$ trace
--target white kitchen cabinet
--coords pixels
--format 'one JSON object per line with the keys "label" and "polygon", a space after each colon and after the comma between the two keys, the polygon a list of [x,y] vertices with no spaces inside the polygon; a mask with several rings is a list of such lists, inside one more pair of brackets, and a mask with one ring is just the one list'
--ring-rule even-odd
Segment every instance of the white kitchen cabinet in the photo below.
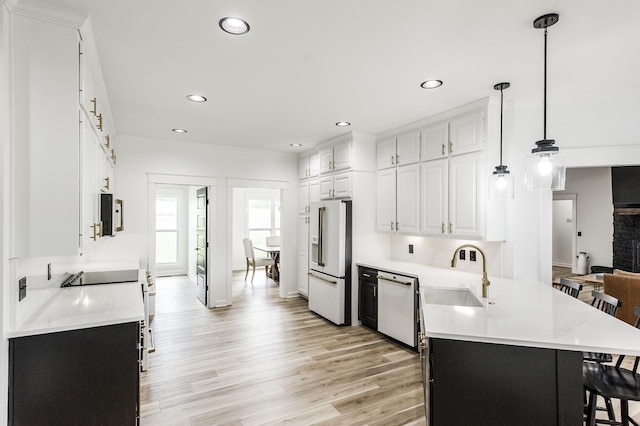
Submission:
{"label": "white kitchen cabinet", "polygon": [[376,220],[377,226],[377,230],[381,232],[394,232],[396,229],[396,169],[387,169],[378,171],[377,178],[377,215]]}
{"label": "white kitchen cabinet", "polygon": [[409,132],[390,138],[378,142],[377,150],[377,163],[378,169],[381,169],[417,163],[420,161],[420,146],[421,144],[419,131]]}
{"label": "white kitchen cabinet", "polygon": [[481,189],[482,152],[475,152],[467,154],[455,156],[448,159],[430,161],[422,164],[421,223],[422,233],[430,235],[479,238],[483,236],[481,227],[482,217],[480,197]]}
{"label": "white kitchen cabinet", "polygon": [[320,199],[349,198],[352,196],[352,179],[350,171],[343,173],[321,177],[319,180],[319,191]]}
{"label": "white kitchen cabinet", "polygon": [[421,145],[423,161],[448,157],[451,155],[456,155],[483,150],[485,145],[484,140],[484,121],[485,115],[484,110],[480,109],[475,111],[469,112],[425,127],[420,130],[421,134]]}
{"label": "white kitchen cabinet", "polygon": [[347,141],[336,144],[320,150],[319,154],[320,166],[320,175],[351,168],[351,141]]}
{"label": "white kitchen cabinet", "polygon": [[83,251],[92,246],[102,235],[102,226],[100,218],[100,195],[104,183],[103,178],[106,160],[101,150],[99,141],[90,123],[90,118],[80,111],[82,117],[80,141],[81,145],[81,223],[79,231],[80,235],[80,251]]}
{"label": "white kitchen cabinet", "polygon": [[449,232],[452,237],[482,237],[482,230],[480,226],[481,221],[479,199],[481,179],[486,177],[480,175],[480,170],[483,170],[481,157],[480,153],[477,152],[451,157],[449,164],[449,219],[450,227]]}
{"label": "white kitchen cabinet", "polygon": [[12,242],[11,257],[28,257],[77,255],[79,244],[78,232],[80,211],[79,200],[79,161],[78,88],[79,75],[78,56],[79,37],[77,29],[21,15],[15,13],[11,27],[13,48],[11,61],[13,84],[13,132],[12,136],[13,164],[20,165],[14,169],[13,187],[14,199],[12,204],[14,233]]}
{"label": "white kitchen cabinet", "polygon": [[309,236],[309,215],[299,215],[298,220],[298,267],[297,269],[298,273],[297,277],[298,287],[298,292],[303,296],[308,297],[308,283],[309,279],[308,274],[308,258]]}
{"label": "white kitchen cabinet", "polygon": [[318,176],[320,168],[320,154],[316,152],[316,153],[301,156],[299,160],[299,179],[304,179]]}
{"label": "white kitchen cabinet", "polygon": [[309,211],[309,182],[303,182],[299,184],[299,195],[298,197],[299,201],[299,205],[298,214],[307,214]]}
{"label": "white kitchen cabinet", "polygon": [[377,231],[385,232],[418,233],[420,229],[420,164],[416,164],[392,169],[378,171],[377,221]]}
{"label": "white kitchen cabinet", "polygon": [[421,166],[421,229],[423,233],[433,235],[448,235],[448,159],[425,162]]}

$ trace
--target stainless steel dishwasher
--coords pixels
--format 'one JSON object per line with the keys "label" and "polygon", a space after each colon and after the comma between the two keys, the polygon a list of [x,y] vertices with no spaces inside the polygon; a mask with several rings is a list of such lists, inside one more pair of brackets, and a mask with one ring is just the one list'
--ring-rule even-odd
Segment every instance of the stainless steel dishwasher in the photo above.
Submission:
{"label": "stainless steel dishwasher", "polygon": [[414,348],[417,346],[417,331],[416,327],[417,323],[416,288],[416,278],[387,272],[380,271],[377,276],[378,282],[378,331],[389,336]]}

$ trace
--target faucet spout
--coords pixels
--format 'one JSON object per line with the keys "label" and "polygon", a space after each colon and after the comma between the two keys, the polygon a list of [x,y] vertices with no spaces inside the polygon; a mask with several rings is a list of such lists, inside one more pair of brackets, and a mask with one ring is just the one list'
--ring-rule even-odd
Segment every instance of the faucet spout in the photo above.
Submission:
{"label": "faucet spout", "polygon": [[482,256],[482,265],[483,269],[482,282],[482,298],[488,298],[488,286],[490,285],[490,281],[488,279],[486,267],[486,255],[482,249],[474,245],[470,244],[463,244],[454,251],[453,256],[451,262],[451,267],[455,268],[457,264],[457,256],[460,250],[464,248],[471,248],[477,250]]}

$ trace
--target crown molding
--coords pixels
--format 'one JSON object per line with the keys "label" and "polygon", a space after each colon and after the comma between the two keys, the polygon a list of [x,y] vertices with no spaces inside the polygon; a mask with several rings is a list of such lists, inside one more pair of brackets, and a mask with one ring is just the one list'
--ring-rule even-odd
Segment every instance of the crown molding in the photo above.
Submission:
{"label": "crown molding", "polygon": [[5,3],[10,11],[16,15],[23,16],[40,20],[77,29],[79,29],[88,17],[86,13],[80,12],[70,9],[54,5],[38,0],[0,0]]}

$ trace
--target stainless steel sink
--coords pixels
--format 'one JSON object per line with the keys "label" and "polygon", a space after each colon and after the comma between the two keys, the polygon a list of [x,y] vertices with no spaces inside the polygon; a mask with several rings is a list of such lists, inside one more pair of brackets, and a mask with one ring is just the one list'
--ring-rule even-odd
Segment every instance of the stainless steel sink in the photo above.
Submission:
{"label": "stainless steel sink", "polygon": [[423,294],[425,303],[430,304],[463,306],[476,307],[483,307],[483,305],[479,299],[467,288],[446,288],[426,287],[421,290]]}

